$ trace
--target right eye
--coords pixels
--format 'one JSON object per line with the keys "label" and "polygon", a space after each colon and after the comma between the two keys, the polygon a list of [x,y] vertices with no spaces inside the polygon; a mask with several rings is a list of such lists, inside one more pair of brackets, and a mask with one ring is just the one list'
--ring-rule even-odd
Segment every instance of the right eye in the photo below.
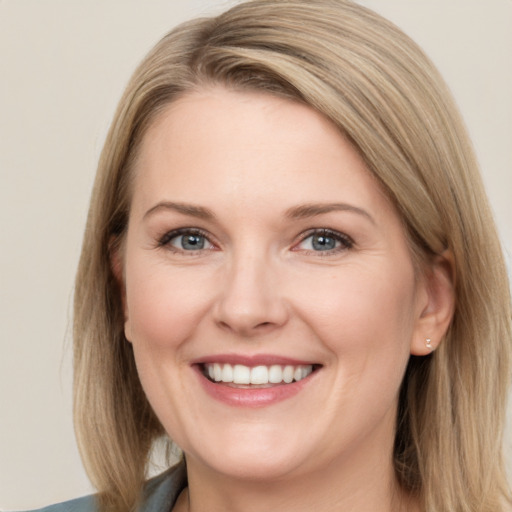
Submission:
{"label": "right eye", "polygon": [[203,232],[195,229],[182,229],[168,232],[160,241],[159,245],[170,247],[173,251],[194,252],[204,250],[209,250],[214,248],[214,246]]}

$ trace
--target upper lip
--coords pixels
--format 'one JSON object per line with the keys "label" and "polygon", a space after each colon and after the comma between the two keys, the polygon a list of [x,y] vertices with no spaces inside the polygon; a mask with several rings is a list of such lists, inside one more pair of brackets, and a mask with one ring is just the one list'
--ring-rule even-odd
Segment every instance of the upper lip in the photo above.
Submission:
{"label": "upper lip", "polygon": [[252,367],[259,366],[284,365],[291,365],[295,366],[302,365],[312,365],[317,364],[316,362],[307,360],[301,360],[294,358],[271,354],[244,355],[238,354],[214,354],[198,358],[192,361],[192,364],[202,364],[215,363],[236,365],[237,364]]}

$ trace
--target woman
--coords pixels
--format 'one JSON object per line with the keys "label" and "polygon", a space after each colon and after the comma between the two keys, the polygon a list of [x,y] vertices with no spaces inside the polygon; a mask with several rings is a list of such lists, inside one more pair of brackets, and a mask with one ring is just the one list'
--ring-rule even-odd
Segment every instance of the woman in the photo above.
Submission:
{"label": "woman", "polygon": [[[501,252],[470,144],[448,91],[431,63],[403,33],[374,13],[348,1],[255,1],[242,4],[215,18],[192,21],[170,32],[141,63],[123,96],[102,153],[77,278],[75,301],[75,421],[85,466],[101,494],[73,503],[77,510],[259,510],[312,510],[503,511],[511,500],[502,462],[502,434],[510,369],[510,298]],[[184,462],[144,486],[145,470],[154,441],[168,435],[184,452]]]}

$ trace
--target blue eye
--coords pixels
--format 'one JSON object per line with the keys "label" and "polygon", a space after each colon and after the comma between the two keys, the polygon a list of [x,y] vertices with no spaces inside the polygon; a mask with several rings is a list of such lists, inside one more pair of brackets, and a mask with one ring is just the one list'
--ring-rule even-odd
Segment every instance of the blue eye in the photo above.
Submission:
{"label": "blue eye", "polygon": [[180,235],[171,239],[170,244],[175,247],[186,250],[200,250],[204,248],[205,244],[205,239],[203,236],[194,234],[190,234],[186,235]]}
{"label": "blue eye", "polygon": [[297,247],[299,249],[314,252],[336,252],[351,248],[353,245],[353,241],[346,235],[328,230],[322,229],[314,232],[308,236],[304,237]]}
{"label": "blue eye", "polygon": [[312,241],[312,246],[314,250],[322,251],[329,250],[336,248],[338,242],[331,236],[319,235],[314,235],[310,237]]}
{"label": "blue eye", "polygon": [[203,233],[192,229],[182,229],[174,231],[168,233],[160,240],[159,245],[164,246],[170,246],[173,250],[190,252],[212,249],[214,246]]}

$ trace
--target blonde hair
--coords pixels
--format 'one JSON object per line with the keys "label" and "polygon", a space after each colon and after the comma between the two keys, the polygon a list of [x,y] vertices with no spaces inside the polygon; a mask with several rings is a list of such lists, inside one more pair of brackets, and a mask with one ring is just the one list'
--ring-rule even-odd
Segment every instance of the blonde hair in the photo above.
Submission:
{"label": "blonde hair", "polygon": [[419,497],[424,512],[499,512],[510,498],[502,456],[502,437],[511,366],[511,314],[508,281],[499,242],[468,137],[452,98],[438,72],[417,46],[395,26],[369,10],[345,0],[256,0],[243,3],[215,18],[195,20],[177,27],[158,43],[136,70],[119,104],[100,159],[76,282],[74,326],[75,422],[82,457],[105,510],[132,511],[140,495],[152,443],[164,433],[141,388],[130,344],[124,340],[122,298],[111,268],[111,253],[124,236],[130,207],[130,171],[146,129],[165,106],[183,94],[212,83],[238,89],[262,90],[308,104],[325,115],[349,138],[400,212],[416,260],[427,265],[430,257],[450,249],[456,271],[456,305],[453,320],[442,344],[431,357],[411,357],[401,390],[395,447],[395,467],[399,484]]}

